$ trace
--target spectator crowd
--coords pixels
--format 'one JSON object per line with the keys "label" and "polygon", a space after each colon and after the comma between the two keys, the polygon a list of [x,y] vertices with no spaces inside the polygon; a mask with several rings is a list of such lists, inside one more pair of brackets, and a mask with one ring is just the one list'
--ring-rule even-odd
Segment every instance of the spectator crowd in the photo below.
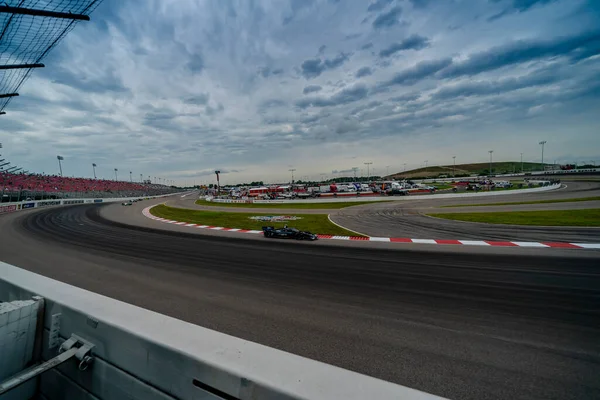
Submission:
{"label": "spectator crowd", "polygon": [[29,197],[37,199],[42,198],[105,197],[117,197],[146,196],[170,193],[175,191],[175,188],[163,185],[98,179],[78,178],[63,177],[55,175],[10,173],[0,171],[0,192],[2,196],[1,201],[8,201],[7,196],[15,202],[17,197],[22,200]]}

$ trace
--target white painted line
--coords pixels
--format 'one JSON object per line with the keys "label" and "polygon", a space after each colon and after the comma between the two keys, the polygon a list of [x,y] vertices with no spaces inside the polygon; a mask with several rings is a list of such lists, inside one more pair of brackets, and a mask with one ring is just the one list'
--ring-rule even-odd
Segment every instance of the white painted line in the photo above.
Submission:
{"label": "white painted line", "polygon": [[464,245],[471,245],[486,246],[490,246],[490,244],[485,242],[485,241],[467,240],[458,240]]}
{"label": "white painted line", "polygon": [[263,231],[261,230],[250,230],[246,233],[255,233],[253,234],[259,233],[263,233]]}
{"label": "white painted line", "polygon": [[241,230],[240,228],[233,228],[229,229],[229,231],[234,232]]}
{"label": "white painted line", "polygon": [[369,236],[362,233],[347,228],[338,224],[331,219],[331,214],[328,214],[328,220],[333,224],[341,228],[351,232],[355,233],[359,236],[364,236],[368,237]]}
{"label": "white painted line", "polygon": [[437,244],[437,242],[435,240],[431,239],[411,239],[413,243],[424,244]]}
{"label": "white painted line", "polygon": [[350,237],[348,236],[332,236],[331,239],[342,240],[350,240]]}
{"label": "white painted line", "polygon": [[178,221],[174,221],[168,220],[163,222],[171,223],[172,224],[177,222]]}
{"label": "white painted line", "polygon": [[544,244],[535,242],[519,242],[513,241],[512,243],[516,244],[517,246],[524,247],[534,247],[538,248],[551,247]]}
{"label": "white painted line", "polygon": [[184,226],[188,227],[195,226],[197,225],[193,223],[189,223]]}
{"label": "white painted line", "polygon": [[207,225],[198,225],[195,227],[200,228],[206,228],[209,226]]}
{"label": "white painted line", "polygon": [[209,229],[216,230],[221,230],[225,228],[222,227],[214,227]]}
{"label": "white painted line", "polygon": [[582,247],[588,249],[600,249],[600,244],[594,243],[571,243],[571,244]]}
{"label": "white painted line", "polygon": [[186,222],[177,222],[174,224],[179,225],[186,225]]}
{"label": "white painted line", "polygon": [[378,237],[369,237],[368,240],[371,241],[386,242],[390,242],[390,238]]}

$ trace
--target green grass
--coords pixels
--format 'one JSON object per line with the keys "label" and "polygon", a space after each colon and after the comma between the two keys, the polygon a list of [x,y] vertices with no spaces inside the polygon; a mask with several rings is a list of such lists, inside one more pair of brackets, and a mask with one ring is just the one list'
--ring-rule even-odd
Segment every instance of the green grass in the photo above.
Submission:
{"label": "green grass", "polygon": [[[203,199],[199,199],[195,203],[202,206],[242,208],[259,208],[292,209],[339,209],[354,206],[374,203],[373,201],[342,202],[330,202],[324,203],[317,200],[313,203],[290,203],[280,204],[282,203],[269,204],[257,203],[259,204],[247,203],[226,203],[210,202]],[[375,203],[381,202],[379,201]]]}
{"label": "green grass", "polygon": [[600,209],[586,209],[582,210],[544,211],[507,212],[487,213],[460,213],[452,214],[444,213],[428,214],[429,216],[460,221],[489,223],[494,224],[533,225],[542,226],[578,226],[595,227],[600,226]]}
{"label": "green grass", "polygon": [[489,206],[515,205],[541,204],[560,203],[573,202],[592,201],[596,201],[600,200],[600,196],[595,196],[597,197],[581,198],[562,199],[544,200],[533,201],[511,202],[494,203],[484,204],[471,204],[449,205],[443,206],[440,208],[472,207]]}
{"label": "green grass", "polygon": [[337,226],[329,221],[327,214],[309,214],[298,215],[301,219],[295,221],[281,222],[272,222],[256,221],[249,219],[250,216],[273,215],[273,214],[264,214],[257,213],[255,214],[215,211],[191,210],[187,209],[174,208],[163,205],[159,205],[149,210],[153,215],[159,217],[184,222],[213,226],[259,230],[264,226],[271,225],[269,226],[281,227],[286,224],[292,227],[320,234],[325,234],[349,236],[357,236],[357,234]]}

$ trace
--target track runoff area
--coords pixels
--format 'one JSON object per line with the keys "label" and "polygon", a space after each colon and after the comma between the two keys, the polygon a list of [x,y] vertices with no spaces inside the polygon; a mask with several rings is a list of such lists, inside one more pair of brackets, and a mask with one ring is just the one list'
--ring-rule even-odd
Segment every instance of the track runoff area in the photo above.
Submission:
{"label": "track runoff area", "polygon": [[[316,232],[319,239],[356,242],[407,243],[453,246],[549,248],[576,249],[600,249],[600,229],[593,227],[600,225],[600,181],[574,181],[548,187],[538,187],[534,190],[521,190],[513,193],[492,193],[415,195],[404,197],[399,201],[370,201],[361,199],[355,203],[342,200],[338,202],[313,200],[300,203],[290,201],[280,204],[211,203],[192,195],[169,201],[164,205],[145,207],[143,215],[155,221],[200,230],[243,233],[260,237],[263,233],[260,225],[289,226]],[[311,225],[308,220],[325,217],[330,226],[319,224]],[[467,221],[478,218],[485,221],[491,218],[501,223],[487,224]],[[319,229],[333,231],[324,234]],[[571,235],[563,235],[566,228]],[[378,235],[387,232],[389,236]],[[448,189],[440,193],[449,193]]]}

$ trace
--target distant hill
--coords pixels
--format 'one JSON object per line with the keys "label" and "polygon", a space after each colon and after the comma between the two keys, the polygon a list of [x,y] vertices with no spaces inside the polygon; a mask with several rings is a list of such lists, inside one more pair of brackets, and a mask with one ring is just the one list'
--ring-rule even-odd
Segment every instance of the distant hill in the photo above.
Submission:
{"label": "distant hill", "polygon": [[[391,174],[383,178],[387,179],[422,178],[436,178],[442,175],[453,176],[453,165],[445,165],[443,166],[429,166],[426,168],[422,168]],[[474,175],[489,174],[490,163],[473,163],[469,164],[457,164],[454,169],[456,178]],[[521,162],[494,162],[492,165],[492,174],[503,174],[515,172],[521,172]],[[524,172],[543,169],[543,164],[539,163],[534,163],[524,162],[523,165]]]}

